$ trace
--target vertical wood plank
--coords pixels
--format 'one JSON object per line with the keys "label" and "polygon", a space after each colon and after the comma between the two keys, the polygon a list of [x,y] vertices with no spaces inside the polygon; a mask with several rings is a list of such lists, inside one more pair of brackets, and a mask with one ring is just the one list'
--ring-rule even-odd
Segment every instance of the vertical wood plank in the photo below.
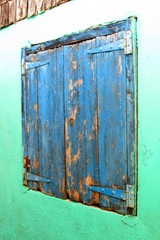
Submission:
{"label": "vertical wood plank", "polygon": [[52,8],[53,7],[57,6],[57,1],[59,0],[52,0],[51,3]]}
{"label": "vertical wood plank", "polygon": [[65,169],[64,146],[64,110],[63,87],[63,67],[59,67],[63,65],[63,47],[55,49],[50,52],[49,51],[38,54],[38,58],[40,61],[46,59],[50,59],[50,64],[45,65],[38,68],[39,77],[38,88],[38,108],[39,124],[38,122],[39,130],[39,164],[40,162],[39,170],[39,174],[44,177],[51,179],[51,183],[39,183],[40,190],[44,193],[52,195],[63,198],[65,198]]}
{"label": "vertical wood plank", "polygon": [[0,5],[4,4],[5,3],[9,1],[7,0],[0,0]]}
{"label": "vertical wood plank", "polygon": [[7,2],[1,5],[0,6],[0,28],[8,26],[9,22],[9,3]]}
{"label": "vertical wood plank", "polygon": [[45,10],[47,10],[51,8],[52,4],[52,0],[45,0]]}
{"label": "vertical wood plank", "polygon": [[28,0],[28,17],[30,17],[34,15],[35,15],[36,11],[36,5],[35,0]]}
{"label": "vertical wood plank", "polygon": [[24,19],[27,15],[27,0],[17,0],[17,21]]}
{"label": "vertical wood plank", "polygon": [[[27,97],[26,122],[26,130],[27,150],[27,155],[30,159],[31,169],[30,167],[30,172],[34,174],[38,175],[39,171],[39,166],[38,147],[38,126],[37,128],[38,120],[38,105],[37,98],[38,91],[37,87],[38,77],[38,73],[36,68],[32,68],[34,69],[26,70],[26,81]],[[31,182],[30,180],[29,185],[29,187],[35,189],[33,190],[37,190],[37,183],[35,182]]]}
{"label": "vertical wood plank", "polygon": [[[97,184],[95,176],[95,171],[97,174],[97,156],[96,117],[97,119],[96,112],[96,68],[94,65],[93,60],[87,53],[88,48],[95,45],[95,40],[63,47],[64,48],[64,72],[65,94],[65,111],[66,121],[65,125],[66,131],[66,172],[67,192],[69,199],[76,201],[80,201],[86,204],[94,204],[94,193],[88,190],[89,185]],[[72,127],[69,123],[71,118],[74,122]]]}
{"label": "vertical wood plank", "polygon": [[44,0],[36,0],[37,12],[37,14],[39,14],[43,12],[44,10]]}
{"label": "vertical wood plank", "polygon": [[15,22],[16,22],[16,0],[13,0],[9,1],[9,25]]}

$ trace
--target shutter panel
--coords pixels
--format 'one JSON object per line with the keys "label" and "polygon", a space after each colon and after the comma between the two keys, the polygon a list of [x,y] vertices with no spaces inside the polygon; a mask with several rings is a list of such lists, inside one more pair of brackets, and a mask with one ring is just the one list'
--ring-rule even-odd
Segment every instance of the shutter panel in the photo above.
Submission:
{"label": "shutter panel", "polygon": [[[96,108],[96,69],[94,59],[87,54],[88,46],[95,46],[95,40],[75,44],[73,45],[65,46],[64,55],[64,71],[65,93],[66,134],[65,138],[66,140],[66,171],[67,193],[70,199],[89,204],[94,203],[94,197],[95,193],[87,191],[90,184],[98,184],[97,179],[95,176],[97,171],[97,142],[96,119],[97,115]],[[70,124],[71,119],[75,124]]]}
{"label": "shutter panel", "polygon": [[[26,81],[28,85],[27,92],[27,118],[30,124],[30,131],[28,133],[28,156],[30,159],[31,167],[28,171],[32,174],[29,177],[29,187],[47,194],[65,198],[65,172],[64,149],[64,110],[63,87],[63,69],[58,67],[59,65],[63,65],[63,47],[49,52],[48,51],[27,57],[26,62]],[[34,57],[35,62],[33,62]]]}
{"label": "shutter panel", "polygon": [[[125,56],[123,50],[116,50],[118,51],[106,52],[97,54],[97,71],[98,93],[98,121],[99,129],[98,133],[99,151],[99,187],[115,189],[121,190],[125,190],[126,186],[127,174],[127,167],[126,144],[127,139],[126,124],[126,87],[125,64]],[[113,197],[101,194],[100,199],[100,205],[104,208],[111,210],[122,211],[126,211],[126,202]],[[99,44],[101,45],[105,44],[106,37],[101,37],[99,40]],[[107,44],[113,41],[113,36],[107,39]]]}

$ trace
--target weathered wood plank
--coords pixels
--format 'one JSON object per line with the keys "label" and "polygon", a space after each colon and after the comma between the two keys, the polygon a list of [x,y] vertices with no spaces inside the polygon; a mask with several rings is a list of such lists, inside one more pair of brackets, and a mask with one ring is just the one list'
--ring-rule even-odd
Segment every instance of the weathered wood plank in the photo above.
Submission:
{"label": "weathered wood plank", "polygon": [[[30,167],[31,173],[36,174],[38,175],[39,167],[38,147],[38,130],[39,132],[38,125],[38,110],[37,93],[37,89],[38,73],[36,68],[31,68],[33,69],[26,70],[26,97],[26,144],[25,148],[27,148],[27,155],[30,159],[31,169]],[[37,183],[33,182],[29,182],[29,187],[35,190],[37,190]]]}
{"label": "weathered wood plank", "polygon": [[129,26],[130,19],[128,19],[123,21],[106,25],[104,26],[100,25],[99,27],[95,27],[90,29],[87,31],[82,31],[82,32],[77,34],[77,33],[62,37],[61,38],[46,42],[41,44],[35,45],[30,48],[27,48],[26,50],[26,54],[35,53],[39,51],[43,51],[48,49],[52,49],[60,46],[74,43],[84,41],[82,40],[87,40],[91,39],[104,35],[104,36],[108,35],[121,31],[125,30],[129,30]]}
{"label": "weathered wood plank", "polygon": [[[127,168],[126,145],[126,133],[127,135],[126,126],[126,90],[125,67],[125,56],[122,49],[118,51],[109,52],[101,53],[97,54],[97,67],[98,89],[98,99],[99,139],[99,181],[100,187],[125,190],[126,186],[127,176]],[[126,212],[126,203],[122,201],[115,198],[108,197],[102,194],[101,193],[100,200],[100,205],[104,208],[111,210],[117,211]],[[100,45],[105,45],[105,38],[103,37],[98,40]],[[113,36],[111,36],[111,41],[113,41]]]}
{"label": "weathered wood plank", "polygon": [[36,5],[35,0],[28,0],[28,17],[30,17],[36,14]]}
{"label": "weathered wood plank", "polygon": [[69,1],[70,0],[57,0],[57,6],[58,6]]}
{"label": "weathered wood plank", "polygon": [[[94,39],[93,42],[89,41],[64,47],[64,72],[65,94],[65,112],[66,124],[65,122],[66,133],[65,137],[66,141],[66,172],[67,194],[70,199],[76,201],[80,201],[86,204],[90,204],[94,203],[94,193],[88,190],[88,186],[93,184],[97,185],[95,174],[97,170],[97,156],[96,117],[96,76],[95,78],[96,70],[95,65],[93,62],[93,58],[88,55],[87,51],[89,46],[95,45]],[[71,118],[74,124],[70,124]]]}
{"label": "weathered wood plank", "polygon": [[36,13],[37,11],[37,14],[39,14],[43,12],[44,12],[45,8],[44,4],[44,0],[36,0],[37,9]]}
{"label": "weathered wood plank", "polygon": [[38,67],[38,73],[39,77],[38,82],[38,99],[39,113],[38,111],[39,121],[38,125],[39,127],[39,166],[39,174],[51,180],[51,184],[44,183],[40,183],[39,186],[42,192],[62,198],[65,198],[65,168],[64,145],[64,110],[63,87],[63,68],[58,66],[63,66],[63,47],[53,50],[50,52],[43,52],[38,54],[38,61],[50,60],[50,64],[44,66]]}
{"label": "weathered wood plank", "polygon": [[53,7],[57,6],[57,0],[52,0],[51,3],[52,8]]}
{"label": "weathered wood plank", "polygon": [[0,5],[1,5],[9,1],[10,0],[0,0]]}
{"label": "weathered wood plank", "polygon": [[9,22],[9,3],[7,2],[1,5],[0,6],[0,28],[8,26]]}
{"label": "weathered wood plank", "polygon": [[47,10],[51,8],[52,6],[52,0],[45,0],[45,10]]}
{"label": "weathered wood plank", "polygon": [[27,15],[27,0],[17,0],[17,18],[16,16],[17,20],[18,21],[24,19]]}
{"label": "weathered wood plank", "polygon": [[9,1],[9,25],[15,22],[16,22],[16,0],[13,0]]}

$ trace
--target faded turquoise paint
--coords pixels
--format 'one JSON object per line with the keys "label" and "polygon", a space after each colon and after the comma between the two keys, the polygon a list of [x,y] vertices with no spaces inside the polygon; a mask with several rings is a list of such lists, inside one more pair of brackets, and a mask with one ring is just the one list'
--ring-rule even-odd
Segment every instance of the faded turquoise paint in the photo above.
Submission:
{"label": "faded turquoise paint", "polygon": [[[159,193],[160,185],[159,173],[160,163],[159,159],[160,153],[160,130],[159,126],[160,118],[159,110],[160,94],[160,86],[159,82],[160,70],[159,63],[160,43],[159,20],[158,7],[151,3],[140,5],[140,1],[136,0],[131,12],[129,8],[126,0],[110,3],[109,9],[106,2],[101,0],[98,2],[99,6],[91,1],[76,0],[56,8],[32,19],[23,21],[5,29],[0,31],[0,129],[1,127],[0,137],[0,239],[10,240],[14,239],[19,240],[37,239],[41,240],[45,239],[68,240],[72,239],[77,240],[100,239],[117,240],[121,239],[130,240],[134,239],[139,240],[159,240],[160,232],[160,223],[159,225],[160,213],[159,209],[160,203]],[[38,192],[28,191],[22,184],[22,148],[21,115],[21,76],[20,67],[21,48],[27,44],[28,40],[33,43],[50,40],[68,33],[82,29],[101,22],[124,18],[131,14],[135,14],[139,17],[138,28],[138,38],[139,52],[138,61],[139,95],[139,140],[138,149],[139,156],[138,175],[139,179],[138,198],[138,217],[126,217],[113,213],[104,211],[94,208],[44,195]],[[61,16],[66,20],[61,22]]]}

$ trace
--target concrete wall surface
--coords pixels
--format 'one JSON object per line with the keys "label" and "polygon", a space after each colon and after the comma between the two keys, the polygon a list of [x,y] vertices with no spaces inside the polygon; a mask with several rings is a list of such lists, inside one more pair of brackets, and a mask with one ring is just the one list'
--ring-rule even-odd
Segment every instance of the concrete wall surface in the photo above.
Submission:
{"label": "concrete wall surface", "polygon": [[[160,212],[159,208],[160,204],[160,176],[159,172],[160,166],[160,129],[159,125],[160,121],[159,107],[160,99],[160,86],[159,82],[160,70],[160,63],[159,59],[160,51],[160,38],[159,7],[155,0],[151,1],[130,1],[124,0],[120,1],[92,0],[75,0],[62,5],[30,19],[26,19],[0,31],[0,142],[0,240],[27,240],[31,239],[46,240],[52,239],[57,240],[89,240],[133,240],[160,240]],[[22,154],[21,94],[21,48],[30,45],[30,43],[37,43],[54,39],[70,33],[79,31],[100,23],[109,22],[124,19],[135,14],[138,18],[138,95],[139,99],[138,146],[138,212],[137,217],[125,216],[76,203],[63,200],[53,197],[47,196],[39,192],[29,191],[22,184],[23,165]]]}

